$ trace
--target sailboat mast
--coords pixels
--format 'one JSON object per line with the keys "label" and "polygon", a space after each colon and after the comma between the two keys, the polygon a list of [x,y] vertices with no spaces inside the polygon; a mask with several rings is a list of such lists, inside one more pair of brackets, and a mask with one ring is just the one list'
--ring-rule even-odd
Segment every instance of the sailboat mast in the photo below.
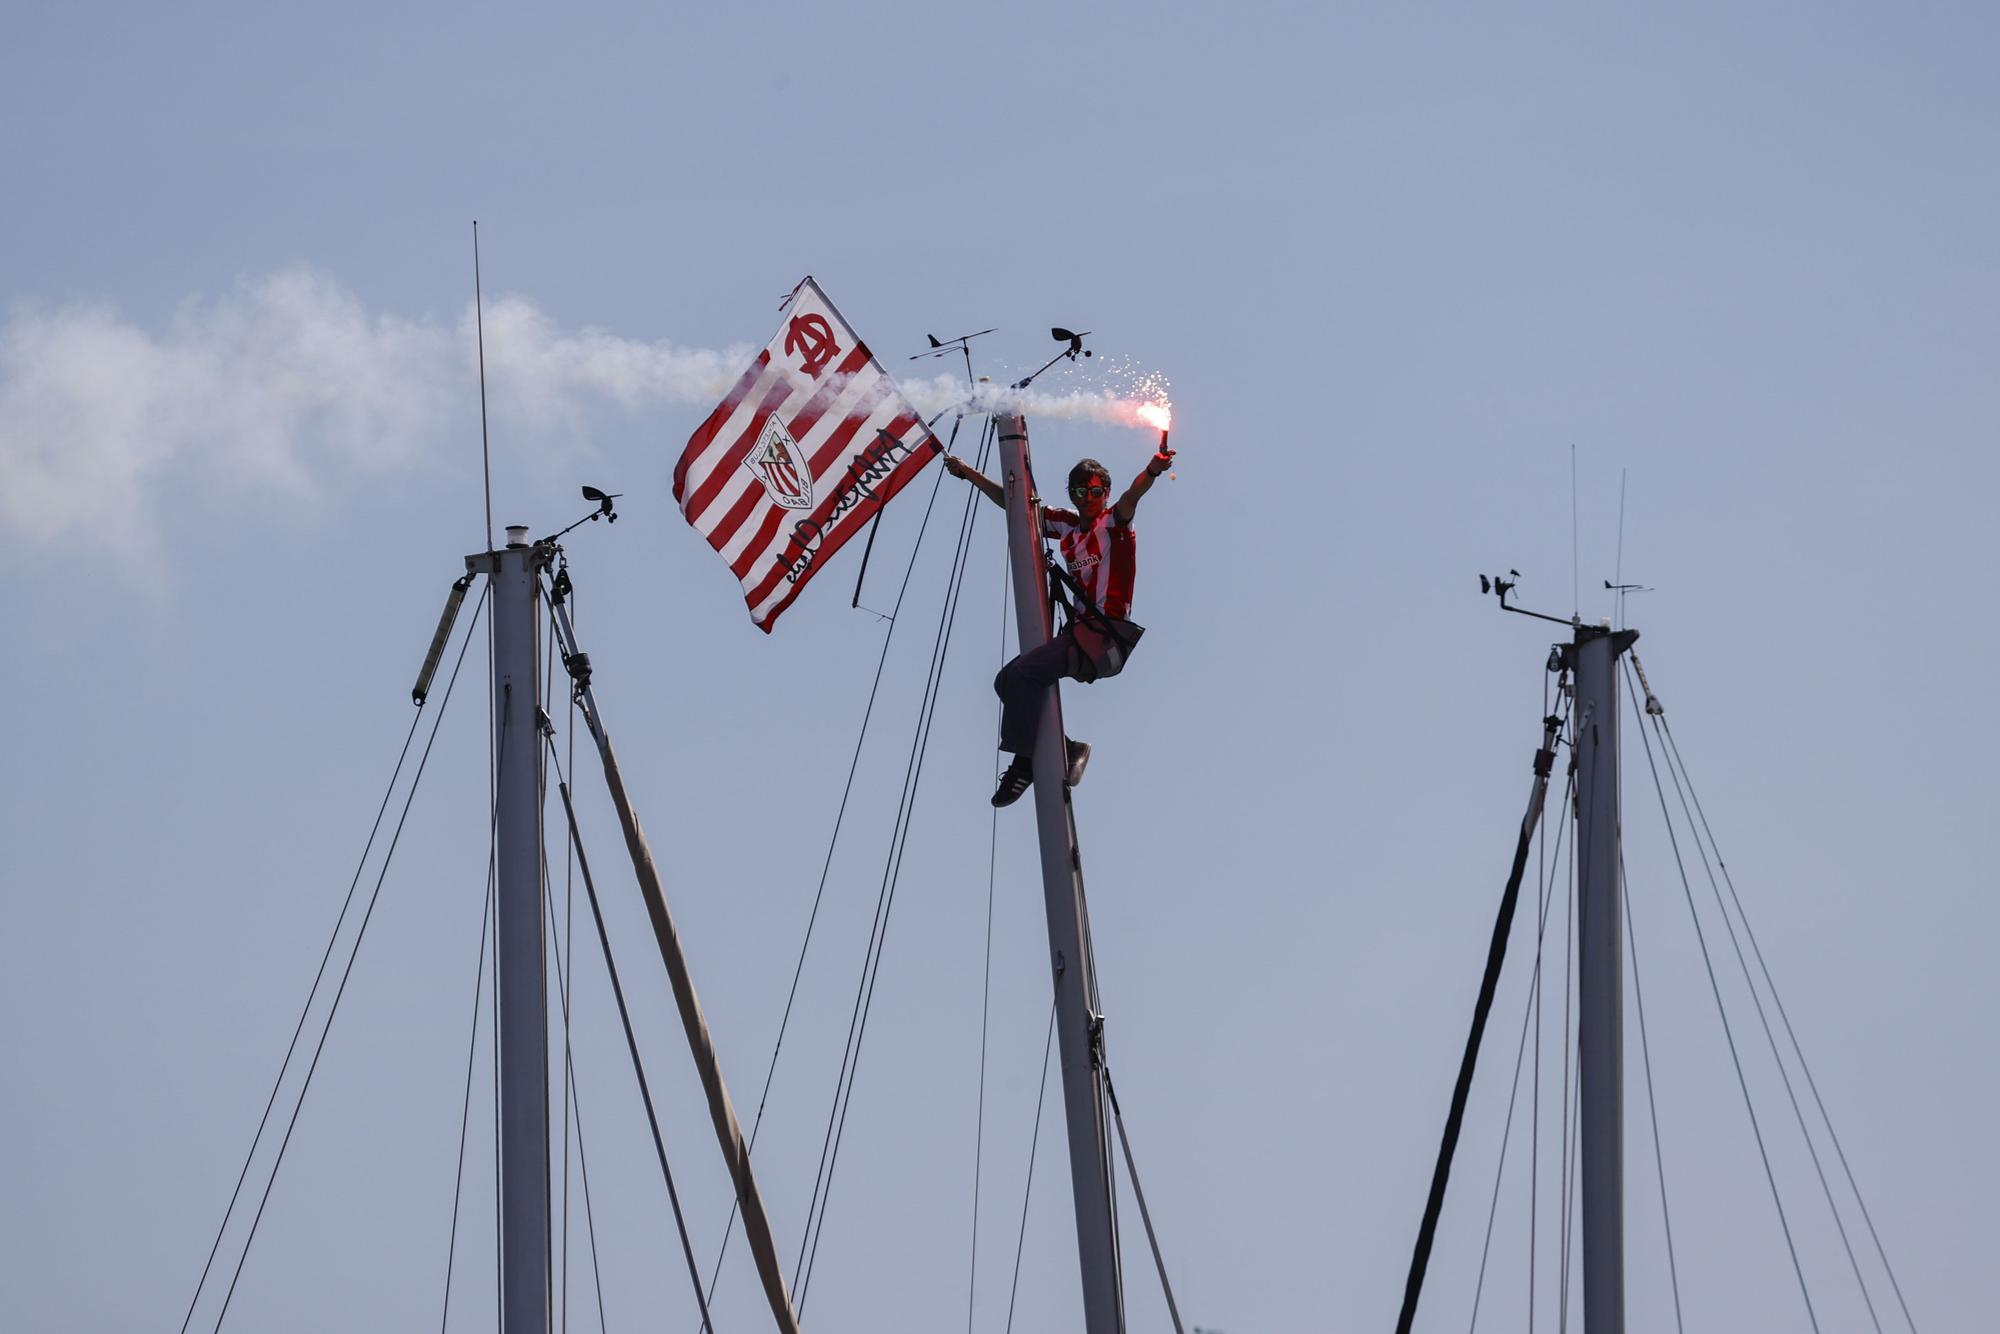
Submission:
{"label": "sailboat mast", "polygon": [[1623,943],[1621,883],[1619,658],[1638,637],[1636,631],[1578,625],[1573,643],[1577,764],[1580,1135],[1584,1329],[1587,1334],[1623,1334],[1625,1327],[1624,1243],[1622,981]]}
{"label": "sailboat mast", "polygon": [[[1054,982],[1056,1015],[1087,1334],[1121,1334],[1123,1318],[1110,1190],[1110,1169],[1102,1069],[1102,1023],[1087,942],[1088,928],[1069,792],[1064,781],[1067,760],[1059,690],[1050,686],[1034,749],[1034,790]],[[1028,651],[1049,641],[1051,616],[1025,419],[1005,412],[996,417],[1006,501],[1009,548],[1020,650]]]}
{"label": "sailboat mast", "polygon": [[542,769],[537,717],[540,694],[537,655],[540,607],[536,561],[542,550],[529,545],[526,527],[509,527],[506,549],[467,559],[469,568],[487,574],[492,594],[496,873],[496,976],[498,1011],[502,1265],[502,1334],[546,1334],[550,1327],[550,1218],[549,1203],[547,1022],[542,885]]}

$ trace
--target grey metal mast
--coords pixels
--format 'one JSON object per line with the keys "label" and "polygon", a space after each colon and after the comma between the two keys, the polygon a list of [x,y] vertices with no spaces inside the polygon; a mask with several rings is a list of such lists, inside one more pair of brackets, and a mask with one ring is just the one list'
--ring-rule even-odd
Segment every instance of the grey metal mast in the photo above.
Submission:
{"label": "grey metal mast", "polygon": [[[1035,743],[1033,788],[1039,832],[1070,1162],[1078,1236],[1086,1334],[1121,1334],[1123,1315],[1110,1187],[1110,1167],[1101,1058],[1102,1027],[1091,958],[1080,861],[1065,774],[1067,763],[1059,690],[1051,685]],[[1015,413],[996,415],[1020,650],[1026,651],[1046,643],[1051,635],[1051,618],[1025,419]]]}
{"label": "grey metal mast", "polygon": [[1580,1132],[1584,1329],[1587,1334],[1623,1334],[1625,1327],[1624,1245],[1622,984],[1623,932],[1620,887],[1621,858],[1618,659],[1638,637],[1637,631],[1577,625],[1574,636],[1577,790]]}
{"label": "grey metal mast", "polygon": [[550,1212],[549,1207],[547,1022],[542,885],[542,768],[537,716],[540,697],[537,656],[540,606],[536,561],[543,550],[529,545],[526,527],[509,527],[506,549],[466,558],[468,569],[488,576],[492,598],[496,859],[496,966],[500,1093],[502,1272],[501,1330],[506,1334],[546,1334],[550,1327]]}

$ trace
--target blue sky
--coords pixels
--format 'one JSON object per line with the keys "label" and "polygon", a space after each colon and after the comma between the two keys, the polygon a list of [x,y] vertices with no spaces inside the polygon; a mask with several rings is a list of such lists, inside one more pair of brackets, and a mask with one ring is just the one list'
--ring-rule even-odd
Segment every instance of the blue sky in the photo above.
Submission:
{"label": "blue sky", "polygon": [[[766,340],[780,295],[811,271],[895,372],[930,333],[994,326],[979,367],[998,376],[1040,364],[1052,323],[1091,329],[1098,352],[1172,377],[1181,468],[1141,509],[1143,653],[1117,682],[1069,692],[1070,724],[1098,748],[1078,800],[1114,1067],[1185,1316],[1231,1334],[1391,1320],[1536,742],[1548,634],[1476,597],[1475,573],[1517,566],[1528,606],[1598,616],[1621,560],[1644,656],[1920,1327],[1975,1328],[1995,1234],[1994,746],[1985,698],[2000,296],[1991,15],[1974,6],[1369,11],[1305,6],[496,10],[25,7],[0,55],[0,514],[16,717],[0,840],[10,951],[0,982],[6,1097],[0,1300],[23,1329],[160,1328],[183,1312],[402,736],[409,685],[446,587],[482,539],[468,223],[481,222],[489,326],[496,522],[568,523],[579,482],[625,492],[619,525],[582,530],[570,550],[601,697],[668,878],[739,1105],[760,1083],[885,626],[847,605],[859,549],[850,547],[767,640],[669,495],[670,464],[702,415],[702,356]],[[230,1329],[422,1325],[440,1304],[485,856],[477,659],[453,704],[229,1316]],[[1002,549],[992,510],[981,517],[808,1322],[831,1329],[934,1329],[966,1312]],[[1807,1329],[1639,752],[1631,751],[1625,823],[1683,1301],[1693,1327]],[[949,561],[934,530],[918,560],[758,1159],[780,1235],[796,1239]],[[1003,1325],[1047,998],[1039,887],[1026,805],[999,822],[977,1330]],[[600,966],[578,954],[576,1056],[610,1326],[694,1319]],[[728,1197],[601,794],[586,771],[583,812],[700,1252],[711,1256]],[[1517,936],[1418,1328],[1468,1319],[1524,990]],[[1751,1073],[1823,1330],[1870,1328],[1766,1053]],[[1015,1325],[1063,1328],[1077,1305],[1061,1154],[1042,1144]],[[1672,1328],[1644,1122],[1632,1130],[1632,1327]],[[491,1319],[491,1183],[473,1152],[452,1300],[456,1328]],[[1526,1177],[1509,1165],[1482,1318],[1518,1328],[1526,1313]],[[1086,453],[1136,471],[1142,433],[1031,422],[1044,470]],[[869,574],[873,602],[908,563],[929,476],[891,510]],[[717,1323],[755,1326],[754,1280],[733,1247]],[[1129,1237],[1135,1322],[1163,1316]]]}

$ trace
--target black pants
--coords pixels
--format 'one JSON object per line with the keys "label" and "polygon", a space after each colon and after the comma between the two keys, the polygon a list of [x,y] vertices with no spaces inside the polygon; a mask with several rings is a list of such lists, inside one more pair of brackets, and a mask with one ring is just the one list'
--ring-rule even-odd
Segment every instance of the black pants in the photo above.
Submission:
{"label": "black pants", "polygon": [[1061,679],[1087,680],[1088,664],[1068,628],[1042,646],[1019,654],[1000,670],[993,685],[1002,703],[999,748],[1023,757],[1032,755],[1047,689]]}

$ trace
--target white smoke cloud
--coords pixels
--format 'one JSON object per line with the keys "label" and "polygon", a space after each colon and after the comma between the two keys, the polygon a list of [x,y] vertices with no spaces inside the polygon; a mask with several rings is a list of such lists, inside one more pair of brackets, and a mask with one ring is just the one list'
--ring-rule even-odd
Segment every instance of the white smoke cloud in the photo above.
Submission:
{"label": "white smoke cloud", "polygon": [[[188,301],[158,333],[141,328],[105,304],[16,308],[0,329],[0,538],[43,546],[86,546],[132,559],[153,551],[159,539],[161,497],[169,488],[253,499],[283,497],[314,504],[326,491],[367,478],[411,469],[459,445],[475,395],[476,355],[471,309],[453,325],[370,312],[352,292],[321,272],[299,267],[242,283],[218,299]],[[574,430],[590,407],[607,403],[630,409],[663,402],[709,404],[719,398],[752,354],[746,348],[716,351],[623,339],[597,330],[563,331],[527,301],[507,297],[486,313],[486,356],[495,407],[519,431]]]}

